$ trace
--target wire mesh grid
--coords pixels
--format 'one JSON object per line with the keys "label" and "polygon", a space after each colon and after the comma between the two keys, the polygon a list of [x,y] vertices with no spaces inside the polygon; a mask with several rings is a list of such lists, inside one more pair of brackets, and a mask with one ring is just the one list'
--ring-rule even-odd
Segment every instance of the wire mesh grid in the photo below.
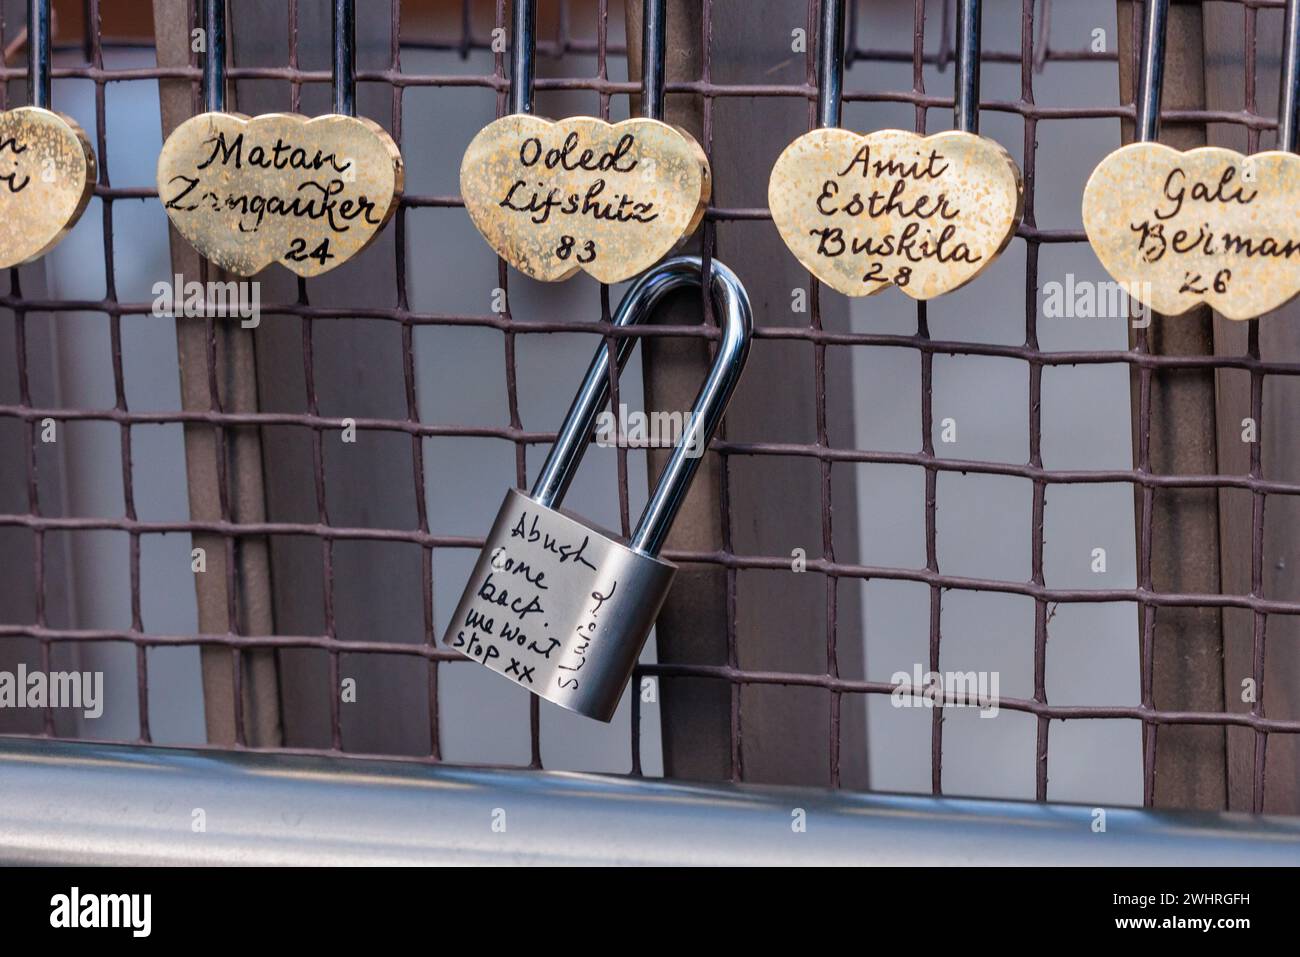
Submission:
{"label": "wire mesh grid", "polygon": [[[949,589],[998,592],[1029,597],[1034,603],[1034,697],[1001,700],[1002,707],[1037,719],[1036,797],[1046,800],[1050,723],[1065,719],[1129,719],[1143,723],[1144,797],[1152,803],[1158,729],[1175,724],[1245,727],[1255,734],[1253,805],[1262,811],[1268,735],[1300,733],[1300,722],[1268,718],[1259,697],[1248,713],[1161,711],[1152,700],[1155,616],[1169,607],[1239,608],[1253,615],[1253,680],[1262,688],[1269,617],[1300,615],[1300,603],[1266,598],[1262,586],[1265,505],[1270,496],[1299,495],[1300,485],[1267,478],[1256,442],[1247,474],[1156,474],[1149,465],[1152,376],[1169,369],[1239,369],[1250,376],[1251,416],[1262,423],[1265,377],[1300,375],[1300,365],[1261,359],[1258,322],[1248,322],[1248,348],[1240,355],[1173,356],[1154,354],[1142,329],[1132,350],[1046,351],[1038,345],[1039,254],[1044,245],[1086,243],[1082,230],[1039,228],[1035,216],[1036,131],[1041,121],[1080,118],[1133,119],[1132,103],[1077,107],[1040,107],[1033,96],[1036,71],[1057,60],[1115,60],[1116,54],[1049,47],[1046,3],[1022,0],[1019,49],[984,51],[983,60],[1020,65],[1020,96],[1011,101],[983,100],[981,109],[1016,114],[1024,121],[1025,216],[1015,239],[1025,247],[1024,343],[1013,345],[938,340],[930,335],[925,302],[916,304],[916,334],[826,331],[814,280],[807,325],[758,328],[755,340],[793,339],[811,344],[815,363],[816,439],[810,443],[728,441],[723,430],[710,447],[722,461],[722,538],[716,552],[665,552],[674,562],[711,564],[726,570],[727,662],[709,666],[670,661],[638,666],[637,676],[690,677],[729,684],[731,778],[742,780],[740,687],[751,684],[819,687],[830,693],[830,780],[839,785],[841,699],[846,695],[889,695],[893,684],[840,677],[836,646],[847,639],[836,623],[840,579],[902,580],[925,585],[930,594],[929,665],[938,670],[942,629],[940,596]],[[430,525],[425,499],[425,437],[485,436],[513,443],[517,485],[526,487],[527,456],[555,436],[523,427],[515,373],[518,337],[582,329],[614,346],[616,336],[718,337],[706,295],[702,326],[663,325],[612,330],[608,287],[601,287],[601,323],[586,326],[504,314],[458,315],[423,313],[408,307],[407,222],[411,210],[464,206],[456,195],[405,195],[391,225],[396,237],[397,309],[313,305],[307,283],[299,279],[297,301],[264,305],[264,314],[301,323],[307,414],[229,411],[217,382],[213,321],[209,320],[208,409],[143,413],[128,407],[122,359],[122,318],[150,313],[150,303],[120,301],[114,277],[114,204],[126,200],[158,201],[156,189],[114,187],[107,157],[106,84],[178,78],[192,82],[196,112],[200,102],[198,59],[187,68],[105,68],[100,0],[87,0],[84,63],[57,66],[53,75],[93,81],[98,172],[94,194],[102,204],[105,294],[94,301],[44,300],[25,295],[15,268],[0,302],[14,317],[19,389],[18,403],[0,406],[0,417],[25,424],[26,447],[4,451],[27,463],[27,511],[0,516],[0,524],[32,532],[36,600],[34,621],[0,624],[0,638],[37,638],[46,670],[57,642],[125,641],[135,648],[140,743],[150,743],[148,648],[178,646],[228,647],[236,702],[241,694],[242,656],[250,649],[315,648],[328,653],[330,681],[338,687],[341,654],[387,654],[418,658],[428,670],[430,761],[441,761],[438,667],[461,656],[437,647],[432,594],[435,549],[479,549],[482,539],[442,534]],[[808,560],[807,571],[826,579],[826,670],[818,674],[763,672],[741,668],[736,620],[738,572],[791,569],[788,557],[738,554],[732,548],[727,488],[733,458],[774,455],[812,458],[819,466],[823,557]],[[313,378],[313,330],[318,319],[383,319],[400,324],[407,414],[403,419],[357,419],[356,430],[381,430],[410,436],[418,527],[401,530],[336,526],[326,510],[323,435],[345,423],[321,414]],[[132,482],[132,428],[165,422],[210,427],[222,451],[235,428],[284,425],[311,430],[316,480],[316,522],[240,522],[231,516],[231,475],[220,472],[220,521],[138,520]],[[1247,595],[1161,592],[1152,585],[1152,498],[1160,489],[1240,489],[1253,502],[1251,588]],[[1003,357],[1029,367],[1029,460],[1019,464],[940,457],[933,446],[933,359],[953,355]],[[1134,467],[1102,470],[1045,469],[1041,453],[1042,375],[1047,367],[1120,362],[1135,371],[1138,408]],[[944,573],[936,549],[936,486],[943,471],[1017,477],[1032,483],[1032,574],[1028,581],[989,580]],[[1128,483],[1138,494],[1137,588],[1065,589],[1044,584],[1044,499],[1049,486],[1073,483]],[[1141,703],[1133,706],[1049,705],[1046,684],[1047,623],[1057,603],[1123,601],[1142,607]],[[833,446],[827,427],[827,350],[863,346],[915,351],[921,362],[921,449],[911,453]],[[914,465],[925,472],[925,567],[903,568],[837,562],[831,503],[831,469],[836,462]],[[332,596],[334,545],[345,539],[410,543],[422,550],[424,643],[343,640],[336,633]],[[421,325],[475,326],[502,334],[510,422],[504,427],[427,424],[418,413],[413,335]],[[229,634],[158,634],[147,629],[141,613],[141,539],[166,533],[213,533],[225,542]],[[325,628],[319,635],[242,634],[234,554],[244,540],[289,535],[319,540],[324,568]],[[130,628],[73,630],[48,624],[45,572],[47,535],[106,528],[129,536]],[[124,507],[122,518],[51,517],[43,513],[37,482],[37,434],[47,417],[59,422],[99,420],[119,426]],[[110,324],[116,402],[112,408],[46,408],[34,402],[26,339],[35,314],[94,311]],[[494,72],[486,75],[416,74],[402,69],[403,46],[467,53],[491,48],[491,37],[473,27],[472,4],[466,0],[458,36],[403,37],[401,0],[392,0],[391,60],[384,69],[358,69],[357,82],[388,85],[392,92],[391,133],[402,143],[404,90],[419,87],[479,87],[496,91],[499,113],[507,111],[506,53],[496,51]],[[923,67],[953,59],[947,22],[936,26],[923,0],[915,0],[912,49],[880,49],[861,44],[863,9],[850,3],[847,61],[911,62],[911,89],[858,89],[847,73],[844,101],[901,103],[914,107],[916,131],[925,132],[927,109],[951,107],[951,97],[926,90]],[[611,97],[637,94],[638,84],[610,79],[609,60],[627,50],[608,35],[609,0],[596,0],[595,38],[572,35],[569,1],[560,0],[557,34],[539,38],[538,55],[595,54],[596,75],[537,79],[538,90],[580,90],[598,93],[601,115],[609,118]],[[811,42],[803,84],[717,83],[710,68],[714,2],[703,0],[702,73],[690,82],[669,82],[667,90],[703,98],[703,147],[712,155],[714,106],[724,97],[781,97],[807,100],[810,127],[815,123],[816,73]],[[1246,102],[1244,110],[1165,110],[1164,120],[1238,124],[1247,130],[1252,151],[1276,120],[1259,113],[1255,96],[1257,14],[1282,0],[1231,0],[1244,11]],[[229,67],[229,78],[287,80],[296,110],[305,84],[330,83],[329,72],[301,69],[298,58],[299,3],[287,3],[288,63],[282,68]],[[771,220],[768,209],[709,207],[701,230],[706,269],[723,222]],[[943,718],[939,707],[931,718],[932,791],[942,792]],[[618,450],[618,491],[623,534],[629,527],[628,451]],[[538,702],[529,711],[532,768],[542,767]],[[342,753],[340,704],[331,694],[331,754]],[[633,707],[632,773],[640,773],[640,712]],[[234,708],[236,747],[249,747],[241,707]],[[25,70],[0,67],[0,98]],[[936,54],[925,52],[926,32],[939,28],[944,38]],[[496,27],[509,27],[509,4],[495,0]],[[808,0],[806,24],[815,33],[817,2]],[[499,262],[499,285],[509,291],[510,271]],[[43,736],[55,737],[53,716],[47,711]],[[0,47],[13,42],[0,22]]]}

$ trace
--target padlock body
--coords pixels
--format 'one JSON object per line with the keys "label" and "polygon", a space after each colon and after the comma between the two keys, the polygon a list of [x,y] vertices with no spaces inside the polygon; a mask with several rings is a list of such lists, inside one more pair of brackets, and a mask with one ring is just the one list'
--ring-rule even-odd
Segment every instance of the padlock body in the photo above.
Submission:
{"label": "padlock body", "polygon": [[521,491],[509,490],[443,639],[443,643],[560,706],[606,722],[614,712],[676,572],[675,565],[632,550],[609,534],[567,513],[539,505]]}

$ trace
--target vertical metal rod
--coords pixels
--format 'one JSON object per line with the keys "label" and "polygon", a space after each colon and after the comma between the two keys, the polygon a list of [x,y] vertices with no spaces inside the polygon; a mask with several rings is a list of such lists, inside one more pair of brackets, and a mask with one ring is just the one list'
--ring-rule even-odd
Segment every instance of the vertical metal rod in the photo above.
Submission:
{"label": "vertical metal rod", "polygon": [[642,30],[642,114],[649,119],[663,120],[665,105],[666,0],[644,0]]}
{"label": "vertical metal rod", "polygon": [[820,127],[837,127],[841,125],[842,109],[842,89],[844,66],[844,0],[821,0],[817,55],[818,81],[818,123]]}
{"label": "vertical metal rod", "polygon": [[518,114],[532,114],[534,106],[533,86],[534,82],[535,64],[536,9],[534,0],[513,0],[512,64],[510,82],[510,112]]}
{"label": "vertical metal rod", "polygon": [[355,98],[355,0],[333,0],[332,18],[333,42],[332,74],[334,113],[351,116],[356,114]]}
{"label": "vertical metal rod", "polygon": [[204,0],[203,13],[206,47],[203,68],[203,83],[205,107],[205,112],[221,112],[225,110],[226,92],[225,63],[226,51],[226,11],[225,0]]}
{"label": "vertical metal rod", "polygon": [[1135,140],[1141,142],[1156,141],[1159,131],[1159,119],[1165,58],[1165,44],[1168,15],[1168,0],[1145,0],[1145,6],[1136,101]]}
{"label": "vertical metal rod", "polygon": [[981,34],[981,0],[958,0],[956,11],[956,70],[954,100],[954,124],[957,130],[978,134],[979,119]]}
{"label": "vertical metal rod", "polygon": [[1279,123],[1277,149],[1288,152],[1296,152],[1298,130],[1300,126],[1300,0],[1288,0],[1285,15],[1283,45],[1281,90],[1279,100]]}
{"label": "vertical metal rod", "polygon": [[28,38],[27,45],[29,69],[29,87],[32,106],[48,109],[51,101],[51,81],[50,0],[28,0]]}

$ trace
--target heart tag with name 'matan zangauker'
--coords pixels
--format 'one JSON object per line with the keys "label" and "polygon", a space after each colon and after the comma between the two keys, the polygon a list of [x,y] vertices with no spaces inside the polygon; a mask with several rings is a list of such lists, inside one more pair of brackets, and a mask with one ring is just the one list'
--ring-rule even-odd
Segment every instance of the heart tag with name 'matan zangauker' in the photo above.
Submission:
{"label": "heart tag with name 'matan zangauker'", "polygon": [[585,115],[554,122],[525,114],[503,116],[481,130],[467,147],[460,170],[460,188],[471,220],[498,255],[519,271],[541,281],[560,281],[582,270],[603,283],[615,283],[641,273],[674,249],[698,225],[711,193],[710,169],[704,151],[689,134],[655,119],[635,118],[613,124]]}
{"label": "heart tag with name 'matan zangauker'", "polygon": [[156,168],[159,193],[172,224],[209,261],[232,274],[248,276],[277,261],[301,277],[316,276],[338,266],[370,243],[397,208],[405,176],[399,150],[387,133],[370,119],[333,114],[310,118],[294,114],[267,114],[249,118],[236,113],[201,113],[178,126],[165,142]]}
{"label": "heart tag with name 'matan zangauker'", "polygon": [[1247,320],[1277,308],[1300,292],[1300,156],[1276,151],[1246,155],[1213,146],[1181,152],[1158,143],[1134,143],[1114,151],[1095,168],[1085,188],[1082,212],[1086,234],[1101,263],[1129,295],[1163,315],[1179,315],[1204,302],[1229,319]]}
{"label": "heart tag with name 'matan zangauker'", "polygon": [[28,106],[0,112],[0,268],[18,265],[36,259],[55,246],[74,225],[87,207],[96,177],[96,159],[84,131],[69,117],[38,107]]}
{"label": "heart tag with name 'matan zangauker'", "polygon": [[967,132],[949,131],[925,137],[902,130],[879,130],[862,136],[846,129],[828,127],[810,131],[792,142],[776,161],[769,183],[768,203],[782,239],[798,259],[817,279],[848,296],[867,296],[893,285],[914,299],[927,300],[956,289],[974,278],[996,258],[1014,234],[1022,215],[1021,176],[1013,159],[998,143]]}

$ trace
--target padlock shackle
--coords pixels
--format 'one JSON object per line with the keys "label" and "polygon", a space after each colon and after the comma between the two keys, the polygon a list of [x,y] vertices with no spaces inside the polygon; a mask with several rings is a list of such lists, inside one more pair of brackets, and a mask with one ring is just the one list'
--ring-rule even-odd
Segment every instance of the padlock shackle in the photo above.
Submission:
{"label": "padlock shackle", "polygon": [[1136,142],[1155,142],[1158,137],[1165,55],[1165,45],[1168,15],[1168,0],[1145,0],[1136,100],[1135,137]]}
{"label": "padlock shackle", "polygon": [[[355,116],[355,0],[332,0],[332,71],[333,109],[336,114]],[[206,48],[203,64],[203,91],[206,112],[224,112],[226,102],[226,0],[203,0],[202,11]],[[48,7],[48,0],[29,0],[34,8],[39,3]]]}
{"label": "padlock shackle", "polygon": [[511,40],[511,67],[509,93],[509,109],[511,114],[533,114],[534,104],[535,55],[536,37],[536,9],[535,0],[513,0],[513,16]]}
{"label": "padlock shackle", "polygon": [[1300,0],[1288,0],[1285,10],[1280,96],[1279,101],[1279,123],[1276,149],[1288,152],[1296,152],[1297,142],[1300,131]]}
{"label": "padlock shackle", "polygon": [[332,76],[333,110],[336,115],[356,116],[355,93],[355,0],[332,0]]}
{"label": "padlock shackle", "polygon": [[51,0],[29,0],[28,7],[27,40],[28,70],[30,105],[49,110],[51,101]]}
{"label": "padlock shackle", "polygon": [[[650,119],[663,120],[665,107],[666,57],[666,0],[643,0],[642,37],[642,115]],[[534,110],[534,92],[536,48],[536,0],[514,0],[512,14],[511,65],[509,92],[509,111],[513,114],[532,114]]]}
{"label": "padlock shackle", "polygon": [[[957,0],[956,17],[956,75],[954,87],[954,127],[960,131],[978,133],[981,65],[982,0]],[[817,74],[818,78],[817,121],[821,128],[835,128],[841,126],[845,43],[844,36],[845,0],[820,0],[817,45]]]}
{"label": "padlock shackle", "polygon": [[224,112],[226,101],[226,0],[203,0],[202,16],[205,35],[205,52],[203,62],[203,89],[205,112]]}
{"label": "padlock shackle", "polygon": [[818,125],[823,128],[835,128],[841,125],[844,63],[844,30],[845,0],[821,0],[819,15],[817,46],[818,93],[817,106]]}
{"label": "padlock shackle", "polygon": [[[693,404],[682,439],[674,449],[628,543],[633,550],[653,557],[660,551],[709,442],[725,410],[746,362],[752,330],[752,315],[748,294],[734,273],[715,258],[710,265],[712,297],[721,319],[722,333],[712,367]],[[608,398],[610,349],[600,345],[529,496],[540,505],[554,509],[561,503],[589,443],[597,416]],[[648,318],[667,293],[686,286],[701,286],[703,265],[700,257],[686,256],[671,258],[641,276],[625,294],[611,321],[615,327],[632,326]],[[614,347],[617,370],[621,372],[636,343],[634,337],[621,337]]]}
{"label": "padlock shackle", "polygon": [[666,0],[644,0],[642,22],[642,88],[641,112],[644,117],[663,121],[665,108],[666,56]]}
{"label": "padlock shackle", "polygon": [[981,0],[958,0],[955,19],[956,39],[956,72],[954,94],[954,126],[958,131],[978,134],[981,66]]}

